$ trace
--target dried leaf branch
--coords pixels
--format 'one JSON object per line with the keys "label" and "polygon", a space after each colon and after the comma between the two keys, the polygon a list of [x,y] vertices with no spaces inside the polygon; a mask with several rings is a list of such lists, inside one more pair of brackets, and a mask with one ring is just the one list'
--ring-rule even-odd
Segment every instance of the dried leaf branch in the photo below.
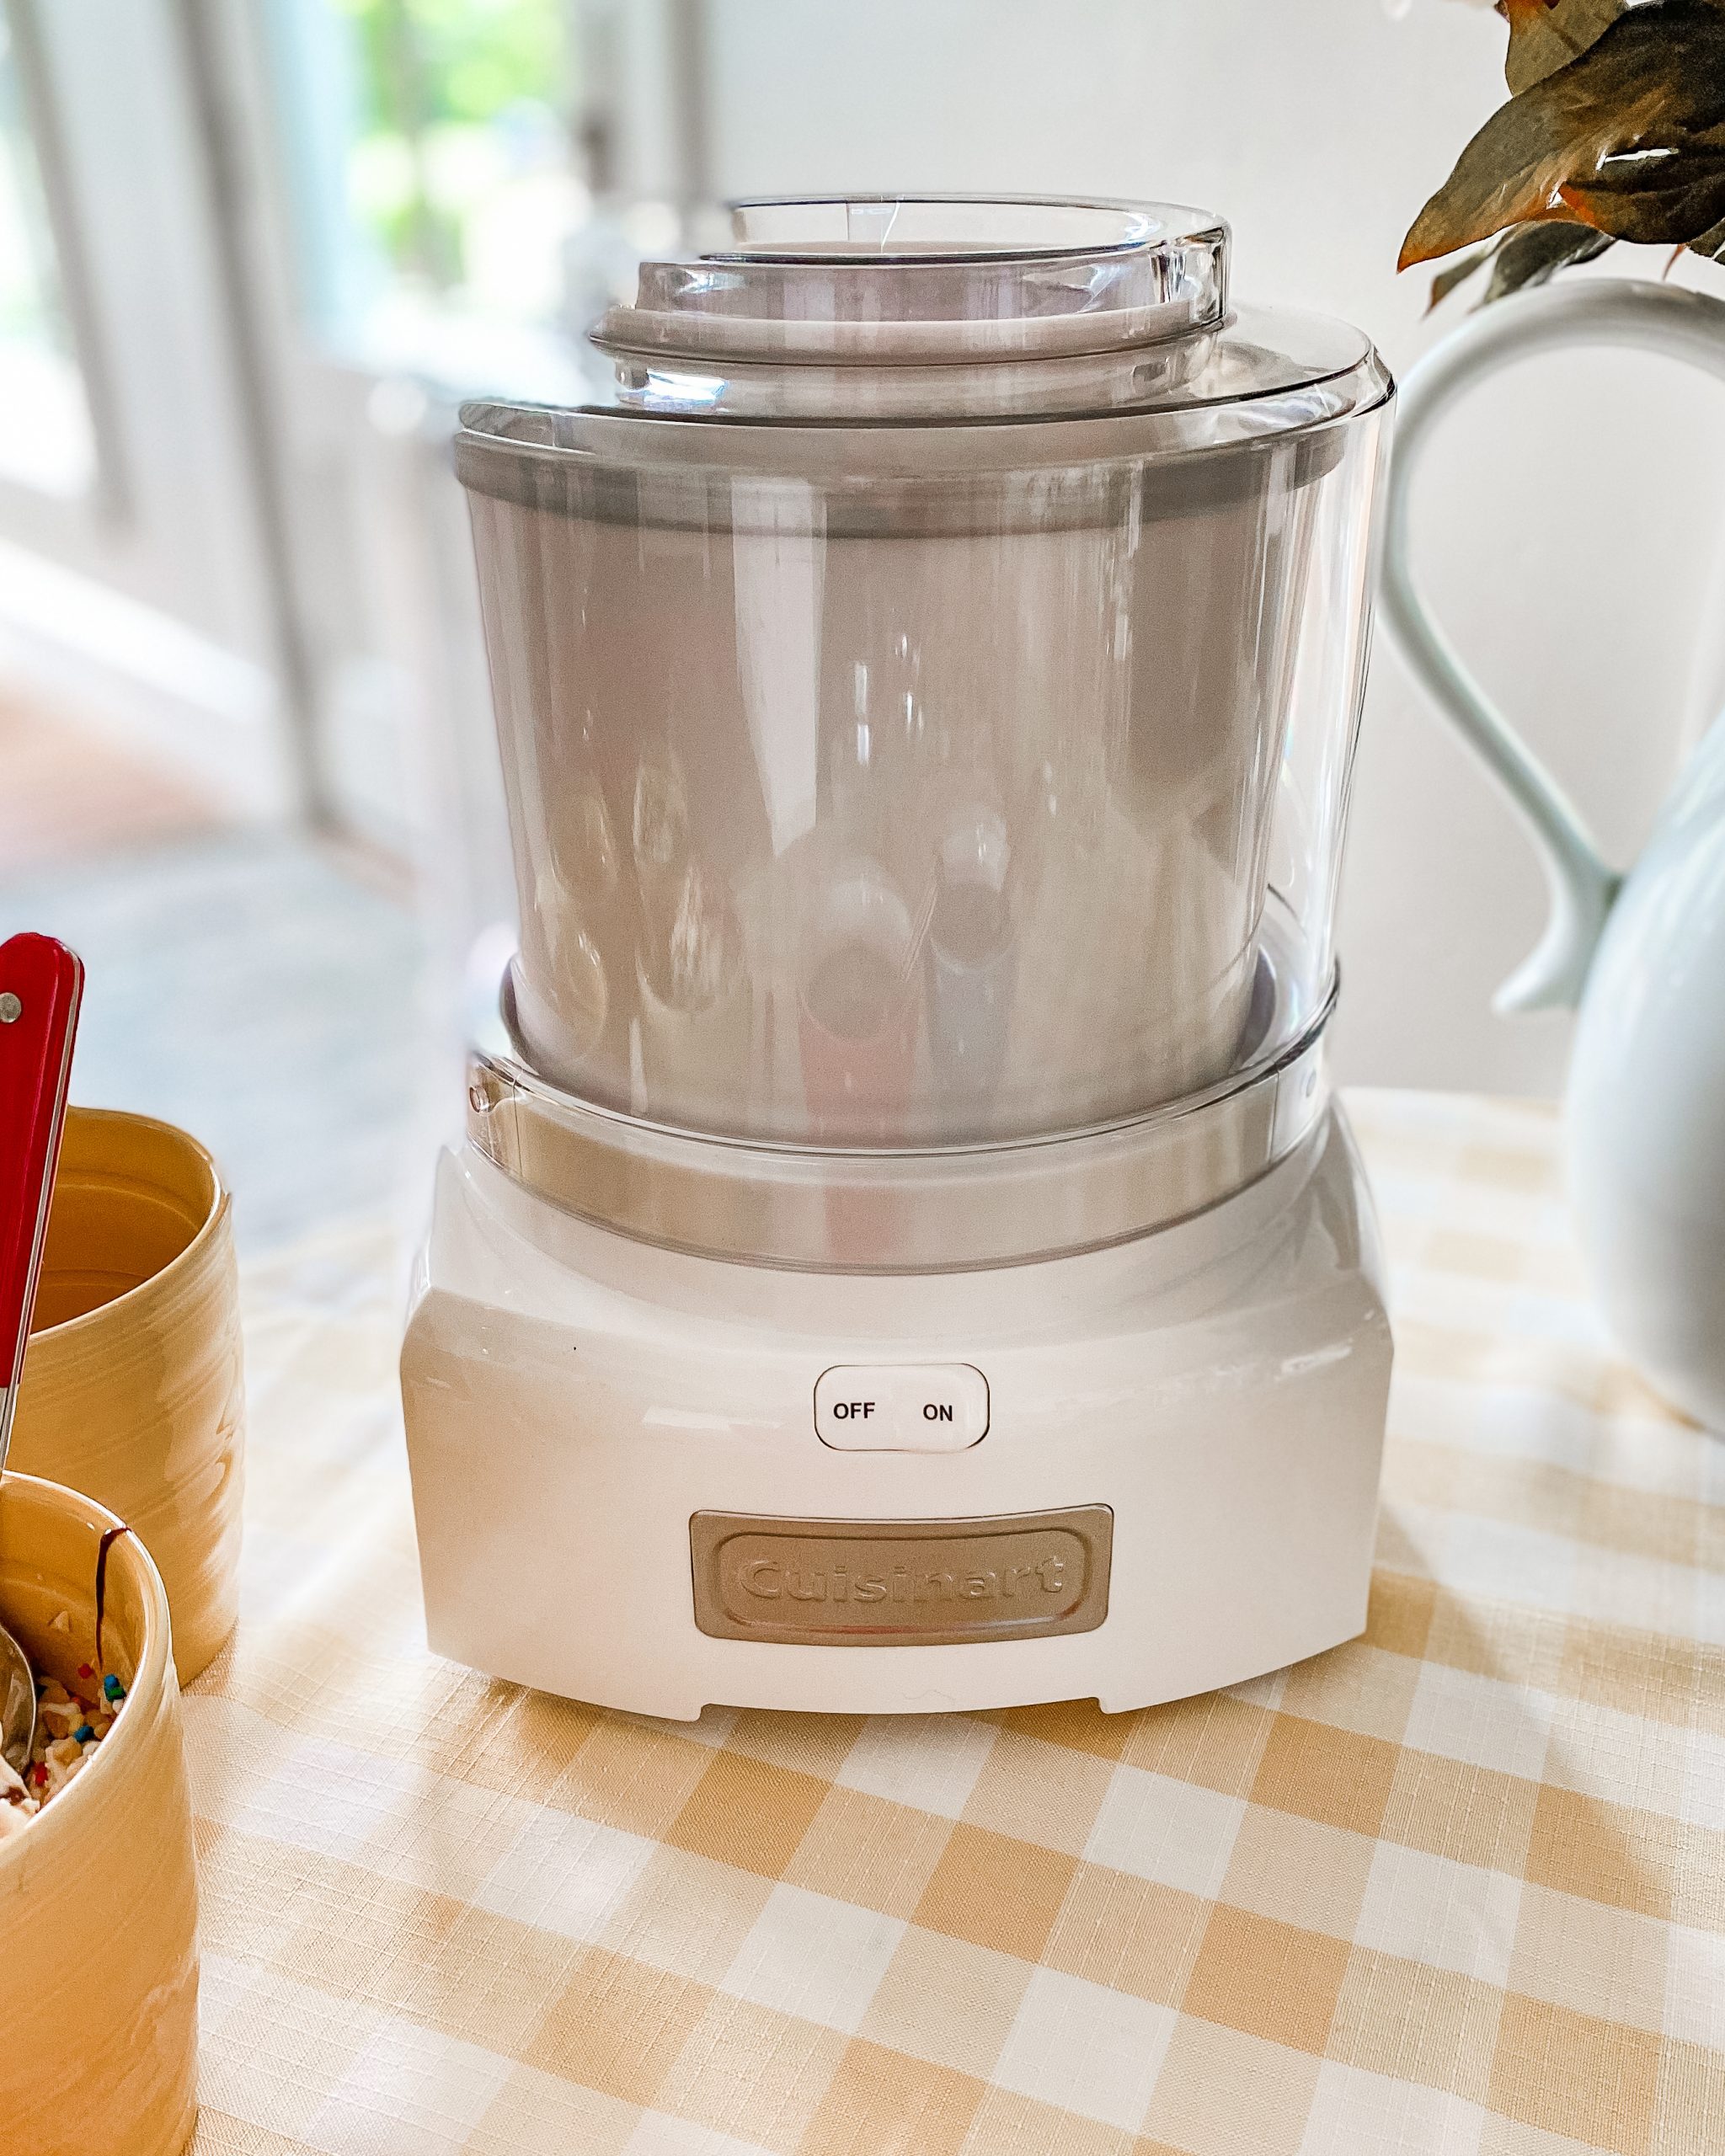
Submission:
{"label": "dried leaf branch", "polygon": [[1433,285],[1434,306],[1489,261],[1492,271],[1482,302],[1546,280],[1562,267],[1596,258],[1616,239],[1658,243],[1725,259],[1725,0],[1497,0],[1510,29],[1505,73],[1513,93],[1466,147],[1448,180],[1422,211],[1402,245],[1401,268],[1476,246],[1477,252],[1440,274]]}

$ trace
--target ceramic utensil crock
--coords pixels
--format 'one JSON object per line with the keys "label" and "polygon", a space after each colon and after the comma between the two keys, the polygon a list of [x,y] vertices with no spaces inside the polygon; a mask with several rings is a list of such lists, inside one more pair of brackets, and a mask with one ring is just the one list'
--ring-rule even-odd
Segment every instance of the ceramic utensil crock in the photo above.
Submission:
{"label": "ceramic utensil crock", "polygon": [[68,1113],[13,1445],[12,1465],[87,1492],[124,1519],[144,1541],[162,1573],[173,1610],[178,1677],[187,1684],[208,1665],[231,1631],[237,1614],[243,1462],[242,1361],[229,1195],[207,1150],[180,1129],[139,1115],[73,1107]]}
{"label": "ceramic utensil crock", "polygon": [[[120,1535],[109,1551],[101,1659],[126,1688],[124,1705],[93,1758],[23,1831],[0,1841],[0,2148],[26,2156],[180,2156],[195,2121],[196,1894],[194,1849],[167,1598],[158,1571],[136,1536]],[[43,1673],[74,1684],[79,1663],[97,1666],[95,1577],[103,1534],[120,1524],[85,1497],[11,1472],[0,1485],[0,1610]]]}

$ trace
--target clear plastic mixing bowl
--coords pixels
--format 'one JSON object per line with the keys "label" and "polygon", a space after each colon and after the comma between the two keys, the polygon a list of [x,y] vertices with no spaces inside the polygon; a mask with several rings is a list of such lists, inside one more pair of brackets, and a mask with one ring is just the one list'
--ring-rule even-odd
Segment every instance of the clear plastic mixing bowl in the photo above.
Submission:
{"label": "clear plastic mixing bowl", "polygon": [[467,407],[457,458],[471,504],[521,911],[513,1010],[524,1054],[540,1074],[589,1100],[693,1132],[856,1148],[947,1145],[1070,1130],[1128,1117],[1204,1088],[1279,1047],[1252,1017],[1274,963],[1277,1024],[1291,1038],[1328,997],[1341,827],[1363,681],[1373,518],[1391,385],[1362,335],[1319,318],[1230,311],[1224,226],[1168,205],[857,198],[739,205],[729,249],[642,270],[638,302],[601,325],[617,388],[604,408]]}

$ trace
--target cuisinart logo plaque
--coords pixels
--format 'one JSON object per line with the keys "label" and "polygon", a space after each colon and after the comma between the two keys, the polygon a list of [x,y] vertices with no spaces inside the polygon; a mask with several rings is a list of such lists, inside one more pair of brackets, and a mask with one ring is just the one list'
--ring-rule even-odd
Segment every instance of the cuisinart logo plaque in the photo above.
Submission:
{"label": "cuisinart logo plaque", "polygon": [[944,1521],[788,1520],[702,1513],[691,1518],[691,1540],[697,1623],[709,1636],[812,1644],[872,1646],[953,1644],[1087,1631],[1099,1627],[1107,1613],[1112,1513],[1104,1506],[1052,1513]]}

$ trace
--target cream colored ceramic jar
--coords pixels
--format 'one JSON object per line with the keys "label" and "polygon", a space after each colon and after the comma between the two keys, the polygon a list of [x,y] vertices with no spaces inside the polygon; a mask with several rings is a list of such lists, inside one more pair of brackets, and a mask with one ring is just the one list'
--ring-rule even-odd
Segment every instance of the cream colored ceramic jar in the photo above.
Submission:
{"label": "cream colored ceramic jar", "polygon": [[172,1608],[178,1678],[187,1684],[206,1667],[231,1633],[237,1614],[243,1457],[242,1361],[230,1198],[211,1156],[194,1138],[167,1123],[128,1113],[73,1107],[67,1118],[10,1458],[12,1467],[84,1492],[112,1511],[142,1539],[161,1572]]}
{"label": "cream colored ceramic jar", "polygon": [[[0,2148],[42,2156],[181,2156],[196,2119],[196,1887],[194,1848],[167,1598],[158,1570],[135,1535],[115,1542],[108,1562],[103,1660],[127,1688],[124,1706],[94,1757],[23,1831],[0,1842]],[[118,1523],[90,1500],[51,1484],[9,1472],[0,1483],[0,1612],[41,1672],[72,1684],[79,1663],[95,1664],[96,1572],[102,1534]],[[53,1628],[60,1611],[69,1615],[68,1632]]]}

